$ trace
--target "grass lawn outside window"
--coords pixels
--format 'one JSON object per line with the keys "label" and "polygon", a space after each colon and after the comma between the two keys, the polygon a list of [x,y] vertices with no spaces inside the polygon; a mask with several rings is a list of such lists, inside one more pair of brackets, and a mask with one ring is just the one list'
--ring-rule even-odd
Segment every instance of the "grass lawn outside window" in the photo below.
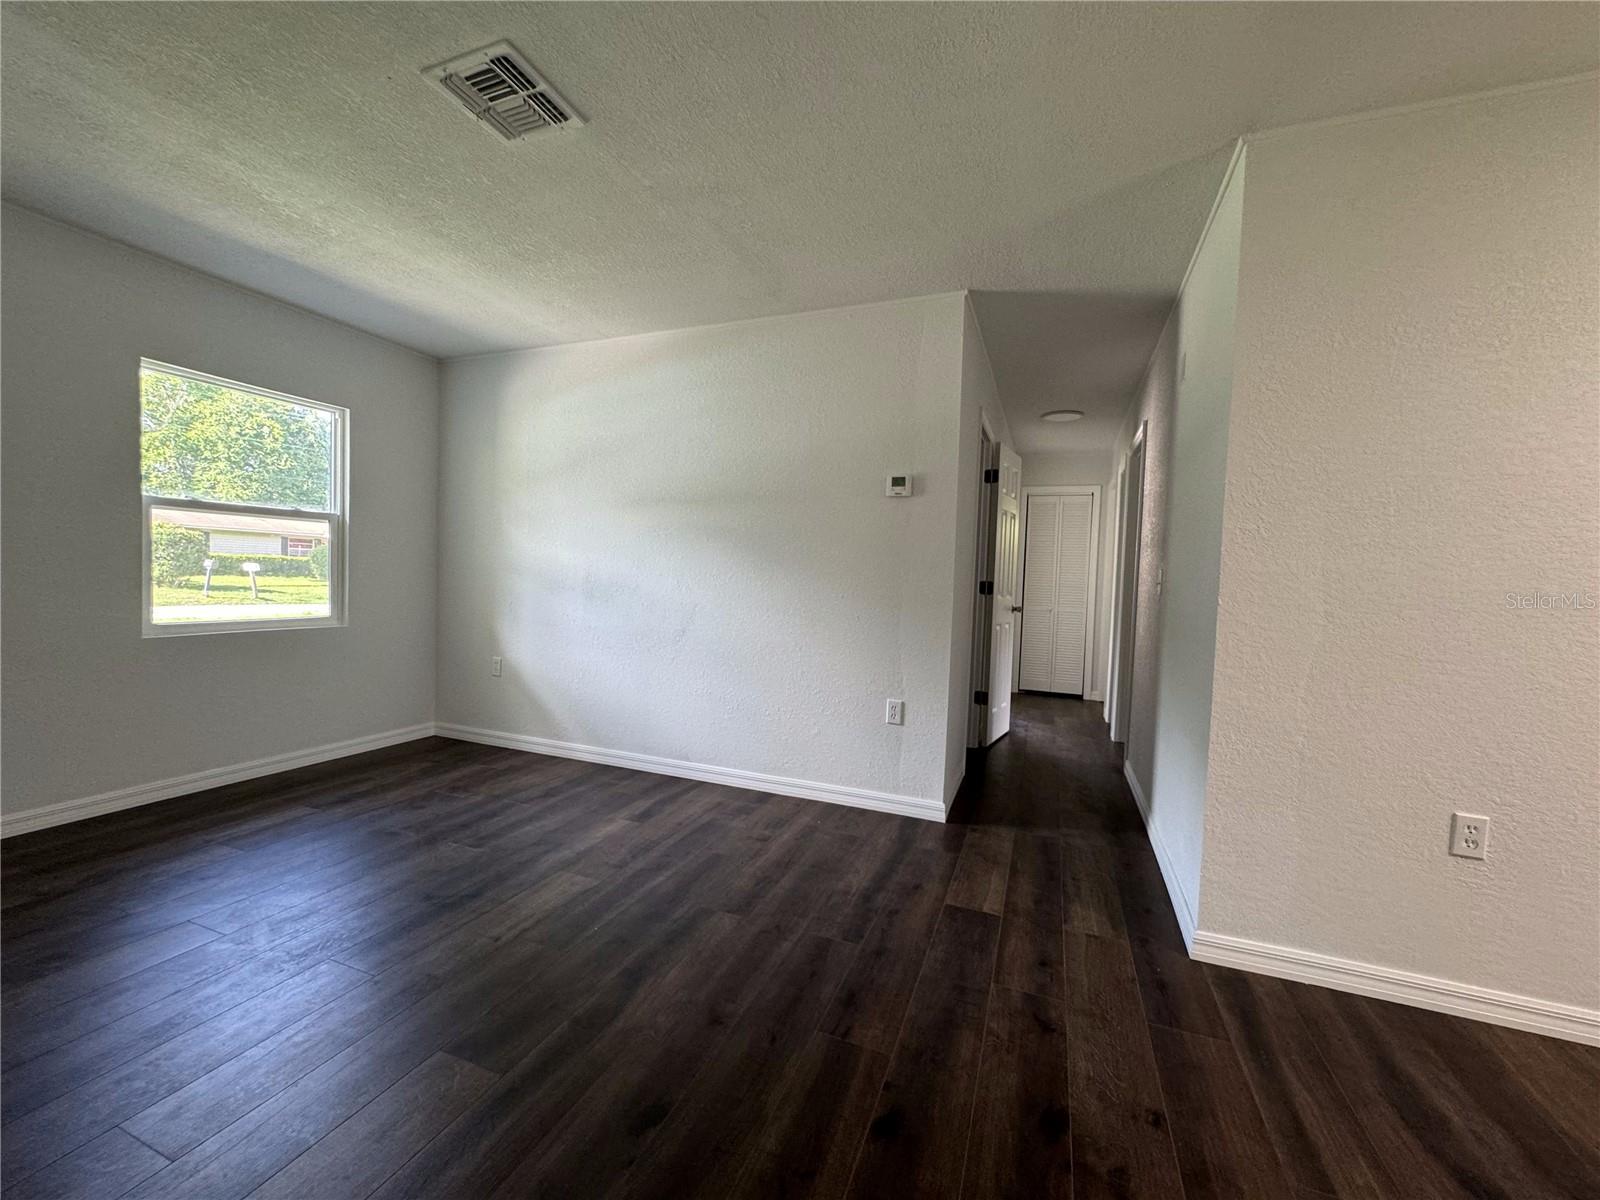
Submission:
{"label": "grass lawn outside window", "polygon": [[203,575],[188,576],[174,585],[153,584],[151,588],[152,616],[156,622],[273,619],[329,616],[329,581],[307,578],[257,576],[256,595],[252,595],[249,576],[242,575],[213,575],[208,596],[205,592]]}

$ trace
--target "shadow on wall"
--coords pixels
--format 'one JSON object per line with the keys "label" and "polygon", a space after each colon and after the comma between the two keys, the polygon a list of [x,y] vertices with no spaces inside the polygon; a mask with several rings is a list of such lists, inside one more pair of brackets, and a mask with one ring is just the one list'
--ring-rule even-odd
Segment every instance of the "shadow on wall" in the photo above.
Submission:
{"label": "shadow on wall", "polygon": [[[446,472],[458,482],[446,495],[440,533],[447,541],[448,611],[482,614],[482,641],[443,674],[450,712],[464,711],[463,723],[832,782],[816,758],[840,720],[855,728],[874,769],[864,773],[876,787],[894,788],[912,735],[882,722],[882,696],[905,696],[915,705],[920,735],[934,727],[927,691],[902,679],[937,646],[948,653],[948,618],[943,609],[909,601],[907,577],[945,564],[919,549],[940,525],[933,493],[890,502],[882,496],[883,467],[934,453],[916,441],[938,422],[940,397],[917,393],[920,318],[904,321],[895,344],[880,348],[872,328],[840,331],[836,317],[802,333],[793,320],[732,330],[692,331],[547,350],[448,368],[472,375],[471,400],[447,400]],[[828,387],[822,411],[806,376],[830,348],[853,356],[863,392],[895,398],[887,404],[854,404],[851,388]],[[504,654],[504,677],[484,687],[481,676],[490,654]]]}
{"label": "shadow on wall", "polygon": [[[1021,452],[1110,451],[1145,374],[1233,153],[1232,140],[1207,153],[1138,177],[1064,207],[1046,219],[986,247],[979,261],[1011,263],[1009,275],[1029,288],[1001,291],[976,288],[969,293],[995,374],[996,385]],[[1029,258],[1023,247],[1037,244],[1053,230],[1071,230],[1071,244],[1079,253],[1043,261]],[[1033,418],[1052,408],[1082,408],[1087,417],[1070,425],[1041,424]]]}
{"label": "shadow on wall", "polygon": [[[168,210],[160,210],[121,189],[115,193],[115,209],[129,227],[160,234],[146,238],[150,250],[108,239],[129,249],[227,280],[238,278],[236,286],[260,291],[262,295],[360,329],[374,330],[373,335],[413,348],[437,341],[437,331],[442,325],[463,341],[482,341],[471,322],[453,320],[443,308],[422,309],[390,294],[382,294],[308,265]],[[414,255],[418,242],[438,240],[434,228],[420,225],[398,233],[384,232],[385,246],[369,248],[372,255]],[[17,201],[6,200],[48,220],[55,220]],[[503,303],[487,293],[478,299],[485,304]],[[196,133],[197,145],[207,142],[209,132]],[[307,295],[312,289],[317,292],[315,308]],[[102,183],[96,183],[95,192],[105,191]],[[306,280],[314,280],[314,289],[306,288]]]}
{"label": "shadow on wall", "polygon": [[[1002,401],[1019,415],[1036,415],[1042,408],[1077,407],[1092,415],[1103,414],[1112,418],[1116,430],[1148,365],[1175,298],[1175,291],[1121,292],[1109,291],[973,291],[971,297],[991,360]],[[1080,431],[1063,425],[1058,431],[1066,436]]]}
{"label": "shadow on wall", "polygon": [[1140,426],[1145,427],[1143,483],[1140,512],[1139,550],[1134,595],[1132,663],[1129,678],[1130,698],[1124,756],[1151,807],[1152,820],[1158,795],[1155,776],[1154,751],[1158,733],[1161,648],[1164,633],[1160,605],[1165,585],[1166,537],[1172,439],[1177,406],[1178,348],[1182,341],[1182,312],[1176,309],[1153,348],[1143,378],[1136,389],[1113,452],[1113,473],[1118,472]]}
{"label": "shadow on wall", "polygon": [[[1008,277],[1020,288],[1042,291],[1100,291],[1115,288],[1154,292],[1174,291],[1194,250],[1231,158],[1234,142],[1231,137],[1206,153],[1150,172],[1064,206],[1046,218],[988,242],[974,261],[1009,263]],[[1077,253],[1039,261],[1024,248],[1044,244],[1052,231],[1072,230],[1072,245]]]}

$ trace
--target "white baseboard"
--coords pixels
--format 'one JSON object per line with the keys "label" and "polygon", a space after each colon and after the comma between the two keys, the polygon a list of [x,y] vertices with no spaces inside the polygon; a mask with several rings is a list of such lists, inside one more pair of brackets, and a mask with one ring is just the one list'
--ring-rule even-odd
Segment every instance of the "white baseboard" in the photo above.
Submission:
{"label": "white baseboard", "polygon": [[434,728],[440,736],[725,785],[739,788],[809,799],[941,822],[946,820],[945,806],[938,800],[865,790],[603,748],[530,736],[442,723]]}
{"label": "white baseboard", "polygon": [[1124,761],[1123,773],[1140,811],[1177,919],[1185,944],[1193,956],[1197,924],[1195,911],[1179,882],[1175,864],[1156,826],[1152,825],[1149,805],[1130,764]]}
{"label": "white baseboard", "polygon": [[[946,820],[945,806],[934,800],[858,789],[451,724],[423,724],[60,802],[0,817],[0,837],[8,837],[435,735],[936,821]],[[1123,772],[1144,821],[1190,955],[1199,961],[1342,990],[1600,1047],[1600,1012],[1351,960],[1196,929],[1195,913],[1178,881],[1171,856],[1150,818],[1149,806],[1136,776],[1125,762]]]}
{"label": "white baseboard", "polygon": [[1592,1045],[1600,1045],[1600,1012],[1293,948],[1264,943],[1201,930],[1195,936],[1191,955],[1201,961],[1336,989]]}
{"label": "white baseboard", "polygon": [[715,783],[942,822],[946,820],[946,807],[939,801],[777,776],[456,725],[428,723],[142,784],[0,816],[0,839],[169,799],[183,795],[435,735]]}
{"label": "white baseboard", "polygon": [[1103,702],[1104,698],[1103,694],[1099,690],[1094,690],[1086,693],[1084,697],[1085,701],[1098,702]]}
{"label": "white baseboard", "polygon": [[1151,824],[1149,805],[1137,778],[1126,761],[1123,772],[1140,810],[1190,955],[1199,961],[1336,989],[1593,1045],[1600,1045],[1600,1012],[1370,964],[1197,929],[1196,915],[1178,882],[1172,860],[1157,828]]}
{"label": "white baseboard", "polygon": [[435,726],[428,723],[198,772],[80,798],[62,801],[0,817],[0,838],[12,836],[110,813],[212,788],[385,747],[433,735]]}

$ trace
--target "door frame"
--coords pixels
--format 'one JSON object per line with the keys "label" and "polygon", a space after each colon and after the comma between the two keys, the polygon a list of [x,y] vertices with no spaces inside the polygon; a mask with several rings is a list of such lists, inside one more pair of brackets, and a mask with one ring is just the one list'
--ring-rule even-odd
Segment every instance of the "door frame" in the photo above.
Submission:
{"label": "door frame", "polygon": [[[986,491],[992,494],[992,507],[988,513],[994,545],[988,577],[990,584],[987,595],[989,660],[986,673],[983,742],[988,747],[1010,732],[1012,728],[1015,666],[1018,656],[1016,632],[1018,626],[1016,601],[1021,575],[1022,456],[1002,440],[998,442],[993,458],[993,483],[985,483]],[[1007,633],[1007,658],[1013,666],[1001,677],[997,669],[996,650],[1000,628]],[[1015,511],[1003,531],[1001,518],[1009,502]],[[1001,561],[999,551],[1005,548],[1008,557]],[[1002,589],[1002,572],[1009,587]]]}
{"label": "door frame", "polygon": [[991,576],[995,552],[993,535],[994,511],[998,504],[998,490],[991,491],[984,481],[985,471],[999,464],[1000,444],[985,415],[980,421],[981,435],[979,440],[977,480],[977,518],[972,639],[968,697],[967,749],[982,748],[987,740],[987,708],[976,703],[975,692],[980,689],[980,680],[986,684],[990,670],[989,630],[993,600],[978,593],[977,583]]}
{"label": "door frame", "polygon": [[1124,454],[1113,475],[1112,482],[1116,507],[1110,550],[1111,618],[1107,632],[1108,667],[1102,720],[1110,727],[1115,725],[1114,716],[1120,692],[1118,646],[1120,609],[1122,589],[1123,552],[1122,547],[1126,514],[1126,477],[1130,454]]}
{"label": "door frame", "polygon": [[[1017,604],[1025,610],[1027,563],[1026,553],[1028,521],[1032,496],[1091,495],[1091,516],[1090,562],[1086,601],[1084,692],[1080,693],[1086,699],[1091,691],[1098,610],[1100,539],[1102,512],[1102,484],[1086,485],[1046,485],[1026,486],[1022,487],[1022,522],[1019,538],[1021,559]],[[1021,643],[1020,625],[1027,618],[1025,612],[1018,614],[1018,629],[1013,638],[1019,648]],[[1020,648],[1016,656],[1020,661]]]}
{"label": "door frame", "polygon": [[[1110,740],[1126,745],[1132,718],[1133,650],[1137,635],[1138,576],[1143,546],[1143,508],[1146,477],[1148,419],[1140,423],[1118,470],[1118,516],[1115,542],[1110,653],[1106,706]],[[1136,453],[1139,457],[1139,477],[1137,481],[1138,519],[1134,522],[1132,556],[1123,558],[1129,535],[1131,481],[1129,474]]]}

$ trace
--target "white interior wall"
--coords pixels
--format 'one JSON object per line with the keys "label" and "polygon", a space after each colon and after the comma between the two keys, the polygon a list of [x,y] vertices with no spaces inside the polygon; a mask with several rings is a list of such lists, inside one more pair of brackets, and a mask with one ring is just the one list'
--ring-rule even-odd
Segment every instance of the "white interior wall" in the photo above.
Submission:
{"label": "white interior wall", "polygon": [[1098,555],[1086,699],[1101,700],[1105,699],[1108,674],[1116,500],[1110,453],[1055,452],[1024,455],[1022,461],[1022,484],[1024,488],[1048,486],[1099,486],[1101,490]]}
{"label": "white interior wall", "polygon": [[[1597,83],[1581,82],[1269,136],[1250,145],[1218,630],[1202,925],[1220,935],[1444,981],[1453,996],[1471,986],[1594,1010],[1600,1007],[1600,628],[1596,608],[1515,608],[1507,595],[1600,593],[1600,173]],[[1453,809],[1492,817],[1487,860],[1449,858],[1446,832]]]}
{"label": "white interior wall", "polygon": [[[437,365],[431,358],[6,204],[0,211],[3,321],[3,554],[4,820],[14,830],[87,814],[78,802],[134,790],[145,799],[173,792],[139,788],[200,772],[424,726],[433,718]],[[141,529],[138,372],[141,355],[351,409],[349,627],[151,638],[141,637]]]}
{"label": "white interior wall", "polygon": [[1157,576],[1164,562],[1167,505],[1170,477],[1170,446],[1177,396],[1177,324],[1175,314],[1164,327],[1113,454],[1113,461],[1121,466],[1141,425],[1145,429],[1143,494],[1140,525],[1140,559],[1133,605],[1133,647],[1130,674],[1130,699],[1125,744],[1125,768],[1141,786],[1150,779],[1156,711],[1156,655],[1160,622]]}
{"label": "white interior wall", "polygon": [[1233,327],[1246,170],[1242,153],[1225,184],[1114,453],[1119,465],[1142,423],[1145,427],[1145,480],[1135,624],[1132,696],[1125,763],[1186,937],[1193,936],[1200,898],[1223,503],[1234,348]]}
{"label": "white interior wall", "polygon": [[[922,815],[943,816],[955,735],[964,743],[964,721],[950,716],[951,680],[958,678],[956,590],[960,463],[964,297],[953,295],[449,362],[443,374],[440,528],[439,717],[453,732],[720,778],[773,790],[833,789],[834,798],[890,803]],[[894,471],[915,476],[911,498],[885,498],[884,477]],[[904,727],[884,724],[885,699],[906,701]],[[491,677],[490,656],[503,656],[504,675]]]}

